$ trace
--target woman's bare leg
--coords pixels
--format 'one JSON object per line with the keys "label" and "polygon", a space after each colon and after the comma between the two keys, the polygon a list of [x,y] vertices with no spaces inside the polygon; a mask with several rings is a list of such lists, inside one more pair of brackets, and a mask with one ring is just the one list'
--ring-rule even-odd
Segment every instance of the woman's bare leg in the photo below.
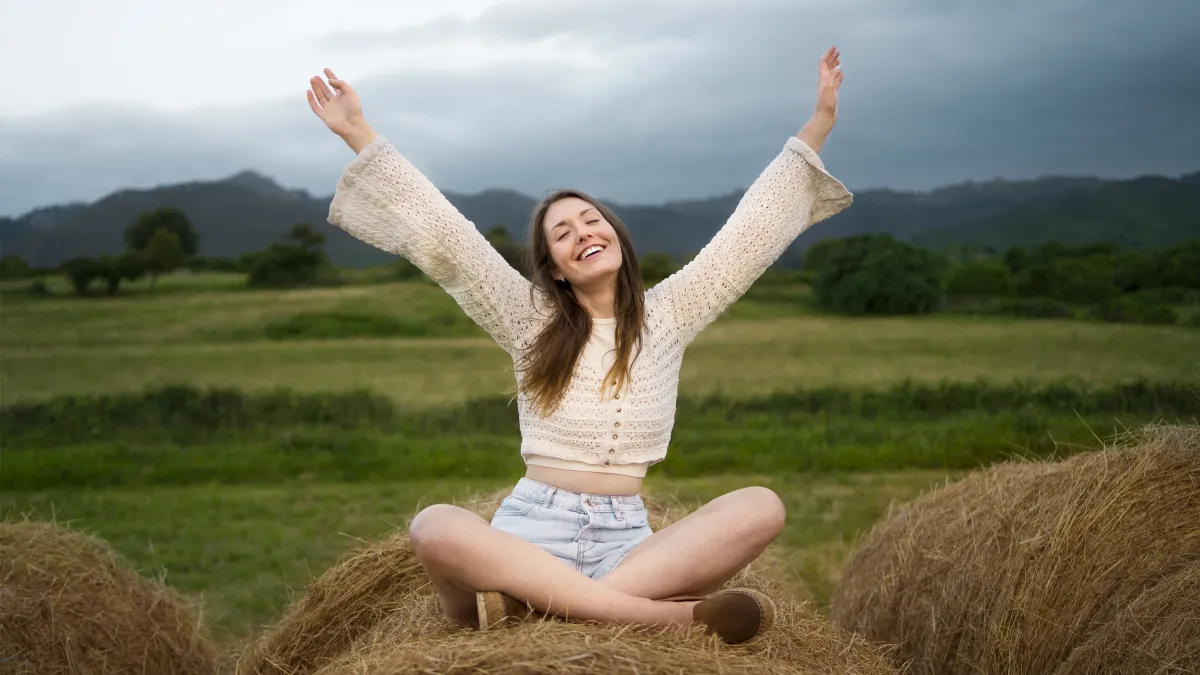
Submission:
{"label": "woman's bare leg", "polygon": [[650,599],[661,599],[677,595],[714,593],[738,571],[758,557],[783,529],[786,513],[783,503],[773,491],[764,487],[748,487],[718,497],[682,519],[652,535],[637,545],[614,570],[600,579],[600,583],[627,594]]}
{"label": "woman's bare leg", "polygon": [[416,556],[425,568],[436,588],[444,611],[451,620],[471,626],[477,625],[475,591],[498,591],[529,605],[539,612],[570,619],[649,624],[687,624],[692,622],[692,603],[659,602],[630,594],[588,578],[530,542],[493,528],[482,517],[458,507],[442,504],[428,507],[417,514],[410,527],[410,536]]}

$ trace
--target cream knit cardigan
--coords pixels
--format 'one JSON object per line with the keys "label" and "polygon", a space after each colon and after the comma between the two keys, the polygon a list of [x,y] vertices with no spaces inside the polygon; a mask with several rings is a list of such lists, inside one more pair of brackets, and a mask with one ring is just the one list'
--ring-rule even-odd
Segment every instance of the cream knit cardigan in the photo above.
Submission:
{"label": "cream knit cardigan", "polygon": [[[557,410],[544,419],[533,409],[523,393],[517,396],[523,455],[536,454],[597,465],[659,462],[665,457],[672,432],[682,358],[689,343],[749,288],[804,230],[850,206],[853,195],[824,169],[823,162],[808,145],[793,135],[746,192],[731,218],[687,266],[645,292],[646,331],[642,349],[631,369],[629,385],[621,392],[600,394],[604,374],[580,359],[569,390]],[[328,221],[370,245],[407,258],[450,294],[465,312],[516,361],[550,316],[541,293],[531,294],[531,283],[510,266],[470,222],[405,158],[382,136],[377,136],[342,172],[329,211]]]}

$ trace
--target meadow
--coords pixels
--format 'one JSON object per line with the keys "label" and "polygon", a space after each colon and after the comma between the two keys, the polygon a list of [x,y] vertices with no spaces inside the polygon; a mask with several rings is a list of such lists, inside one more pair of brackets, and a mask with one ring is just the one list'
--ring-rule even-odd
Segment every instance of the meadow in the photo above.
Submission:
{"label": "meadow", "polygon": [[[392,282],[366,271],[344,287],[284,291],[246,290],[239,275],[176,275],[132,285],[116,297],[75,298],[51,283],[52,297],[33,297],[18,287],[0,288],[0,438],[0,511],[70,522],[105,538],[147,573],[203,600],[223,643],[241,641],[277,617],[289,598],[345,552],[400,527],[419,506],[501,489],[521,474],[514,413],[508,402],[512,383],[509,359],[436,287],[424,282]],[[685,359],[677,426],[668,460],[652,471],[646,489],[697,503],[745,485],[770,485],[790,509],[783,544],[788,572],[824,607],[853,543],[888,507],[973,468],[1012,455],[1060,455],[1098,446],[1111,434],[1149,421],[1200,418],[1200,330],[1188,327],[945,315],[910,318],[845,318],[819,313],[802,284],[764,281],[698,338]]]}

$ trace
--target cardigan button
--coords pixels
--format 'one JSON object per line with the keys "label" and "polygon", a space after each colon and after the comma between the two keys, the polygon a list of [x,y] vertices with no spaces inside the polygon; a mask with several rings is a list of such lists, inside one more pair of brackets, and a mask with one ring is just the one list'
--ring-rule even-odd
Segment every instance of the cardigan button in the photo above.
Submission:
{"label": "cardigan button", "polygon": [[608,452],[610,453],[608,454],[613,454],[615,453],[615,449],[614,448],[610,448]]}

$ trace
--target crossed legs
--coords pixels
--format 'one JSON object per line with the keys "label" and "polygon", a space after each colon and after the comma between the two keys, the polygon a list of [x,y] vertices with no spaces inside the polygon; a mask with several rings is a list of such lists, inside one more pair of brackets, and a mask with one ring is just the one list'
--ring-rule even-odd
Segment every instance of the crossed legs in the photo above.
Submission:
{"label": "crossed legs", "polygon": [[639,543],[611,573],[595,581],[566,565],[532,543],[496,529],[478,515],[451,505],[433,505],[416,514],[409,531],[416,555],[433,582],[446,615],[459,624],[476,626],[475,591],[499,591],[542,612],[570,619],[646,624],[686,624],[692,622],[692,602],[661,602],[670,596],[707,594],[716,590],[761,553],[782,529],[786,510],[777,495],[767,488],[751,487],[725,494]]}

